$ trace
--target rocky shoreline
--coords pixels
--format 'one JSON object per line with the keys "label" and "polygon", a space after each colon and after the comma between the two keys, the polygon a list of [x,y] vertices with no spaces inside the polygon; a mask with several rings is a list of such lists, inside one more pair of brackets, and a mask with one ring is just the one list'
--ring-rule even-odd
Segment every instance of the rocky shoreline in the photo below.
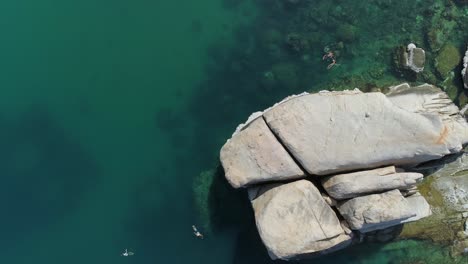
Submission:
{"label": "rocky shoreline", "polygon": [[[410,226],[439,215],[431,197],[435,192],[421,189],[424,175],[430,175],[417,166],[451,154],[460,153],[468,140],[468,123],[448,96],[438,88],[427,84],[411,88],[407,83],[389,88],[390,93],[363,93],[358,90],[337,92],[326,91],[315,94],[305,94],[291,97],[264,111],[255,113],[246,124],[241,125],[221,149],[220,156],[226,179],[235,188],[248,188],[248,195],[254,210],[258,232],[272,259],[288,260],[323,254],[338,250],[371,236],[395,238],[394,230],[401,230],[401,224],[411,222]],[[460,210],[468,211],[466,177],[458,177],[462,180],[438,181],[435,188],[442,189],[456,184],[462,205]],[[401,237],[422,236],[413,228],[411,233],[405,224]],[[468,249],[463,243],[459,245],[461,252]],[[467,217],[460,211],[460,222]],[[457,238],[463,240],[463,234],[457,232]]]}

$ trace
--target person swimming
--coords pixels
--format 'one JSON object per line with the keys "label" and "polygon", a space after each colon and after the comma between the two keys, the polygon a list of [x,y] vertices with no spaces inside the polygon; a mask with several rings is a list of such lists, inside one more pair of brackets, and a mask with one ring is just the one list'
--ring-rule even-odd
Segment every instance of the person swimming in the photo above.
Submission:
{"label": "person swimming", "polygon": [[195,225],[192,225],[193,232],[196,237],[202,239],[204,239],[203,233],[202,235],[198,230]]}
{"label": "person swimming", "polygon": [[126,250],[125,248],[125,252],[124,252],[120,255],[125,256],[131,256],[135,254],[132,252],[128,252],[127,248]]}

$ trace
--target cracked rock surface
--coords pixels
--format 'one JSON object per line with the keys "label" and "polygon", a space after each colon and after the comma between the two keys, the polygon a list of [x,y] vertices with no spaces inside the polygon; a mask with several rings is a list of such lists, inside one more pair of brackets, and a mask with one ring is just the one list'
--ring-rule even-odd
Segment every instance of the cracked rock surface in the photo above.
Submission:
{"label": "cracked rock surface", "polygon": [[[239,125],[232,137],[225,143],[220,152],[220,159],[228,182],[235,188],[247,187],[260,236],[272,259],[292,260],[330,252],[346,247],[364,237],[380,234],[379,241],[387,241],[398,236],[395,232],[402,229],[401,224],[415,221],[422,222],[440,215],[431,195],[437,189],[444,194],[442,199],[457,205],[457,210],[467,210],[466,203],[468,199],[466,184],[467,177],[460,177],[460,168],[456,166],[456,177],[438,180],[433,183],[434,191],[421,190],[424,166],[446,155],[460,152],[463,145],[468,143],[468,124],[456,105],[439,88],[426,84],[411,88],[408,84],[401,84],[390,88],[389,94],[375,93],[363,93],[358,90],[335,92],[324,91],[319,93],[291,96],[262,112],[256,112],[243,124]],[[462,213],[456,216],[462,220]],[[413,234],[419,229],[412,229]]]}

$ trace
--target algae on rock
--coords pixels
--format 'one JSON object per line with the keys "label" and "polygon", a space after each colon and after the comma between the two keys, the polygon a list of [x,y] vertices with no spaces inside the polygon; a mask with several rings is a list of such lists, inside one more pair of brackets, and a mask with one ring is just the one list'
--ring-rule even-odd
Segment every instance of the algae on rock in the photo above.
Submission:
{"label": "algae on rock", "polygon": [[448,43],[441,49],[439,53],[435,59],[435,67],[438,74],[441,78],[441,79],[445,80],[448,76],[448,75],[456,66],[460,64],[461,60],[461,55],[458,49],[452,44]]}
{"label": "algae on rock", "polygon": [[416,222],[405,224],[402,232],[399,238],[408,238],[429,239],[435,242],[451,245],[452,255],[457,255],[461,253],[465,250],[461,245],[467,243],[468,237],[459,237],[460,231],[463,231],[463,226],[464,222],[463,213],[468,210],[468,154],[463,154],[453,161],[438,167],[428,169],[424,168],[426,172],[431,172],[418,187],[419,191],[426,199],[431,206],[433,213],[431,216]]}

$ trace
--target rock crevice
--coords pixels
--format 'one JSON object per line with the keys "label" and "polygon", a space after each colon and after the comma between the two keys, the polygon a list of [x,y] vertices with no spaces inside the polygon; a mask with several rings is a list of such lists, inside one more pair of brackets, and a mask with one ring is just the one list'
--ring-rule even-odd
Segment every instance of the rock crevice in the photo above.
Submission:
{"label": "rock crevice", "polygon": [[[417,188],[424,175],[413,170],[419,164],[440,158],[448,154],[460,152],[464,144],[468,143],[468,124],[448,96],[438,88],[427,84],[411,88],[407,83],[391,87],[387,95],[380,93],[363,93],[358,90],[335,92],[324,91],[314,94],[304,94],[289,97],[265,111],[254,113],[245,124],[241,125],[221,149],[220,158],[227,179],[234,188],[248,187],[248,193],[255,215],[257,229],[272,259],[289,260],[326,253],[343,248],[369,234],[383,234],[384,241],[392,237],[385,229],[424,218],[432,214],[431,206]],[[456,179],[451,181],[438,181],[438,188],[449,188],[458,183]],[[306,178],[313,179],[317,186]]]}

